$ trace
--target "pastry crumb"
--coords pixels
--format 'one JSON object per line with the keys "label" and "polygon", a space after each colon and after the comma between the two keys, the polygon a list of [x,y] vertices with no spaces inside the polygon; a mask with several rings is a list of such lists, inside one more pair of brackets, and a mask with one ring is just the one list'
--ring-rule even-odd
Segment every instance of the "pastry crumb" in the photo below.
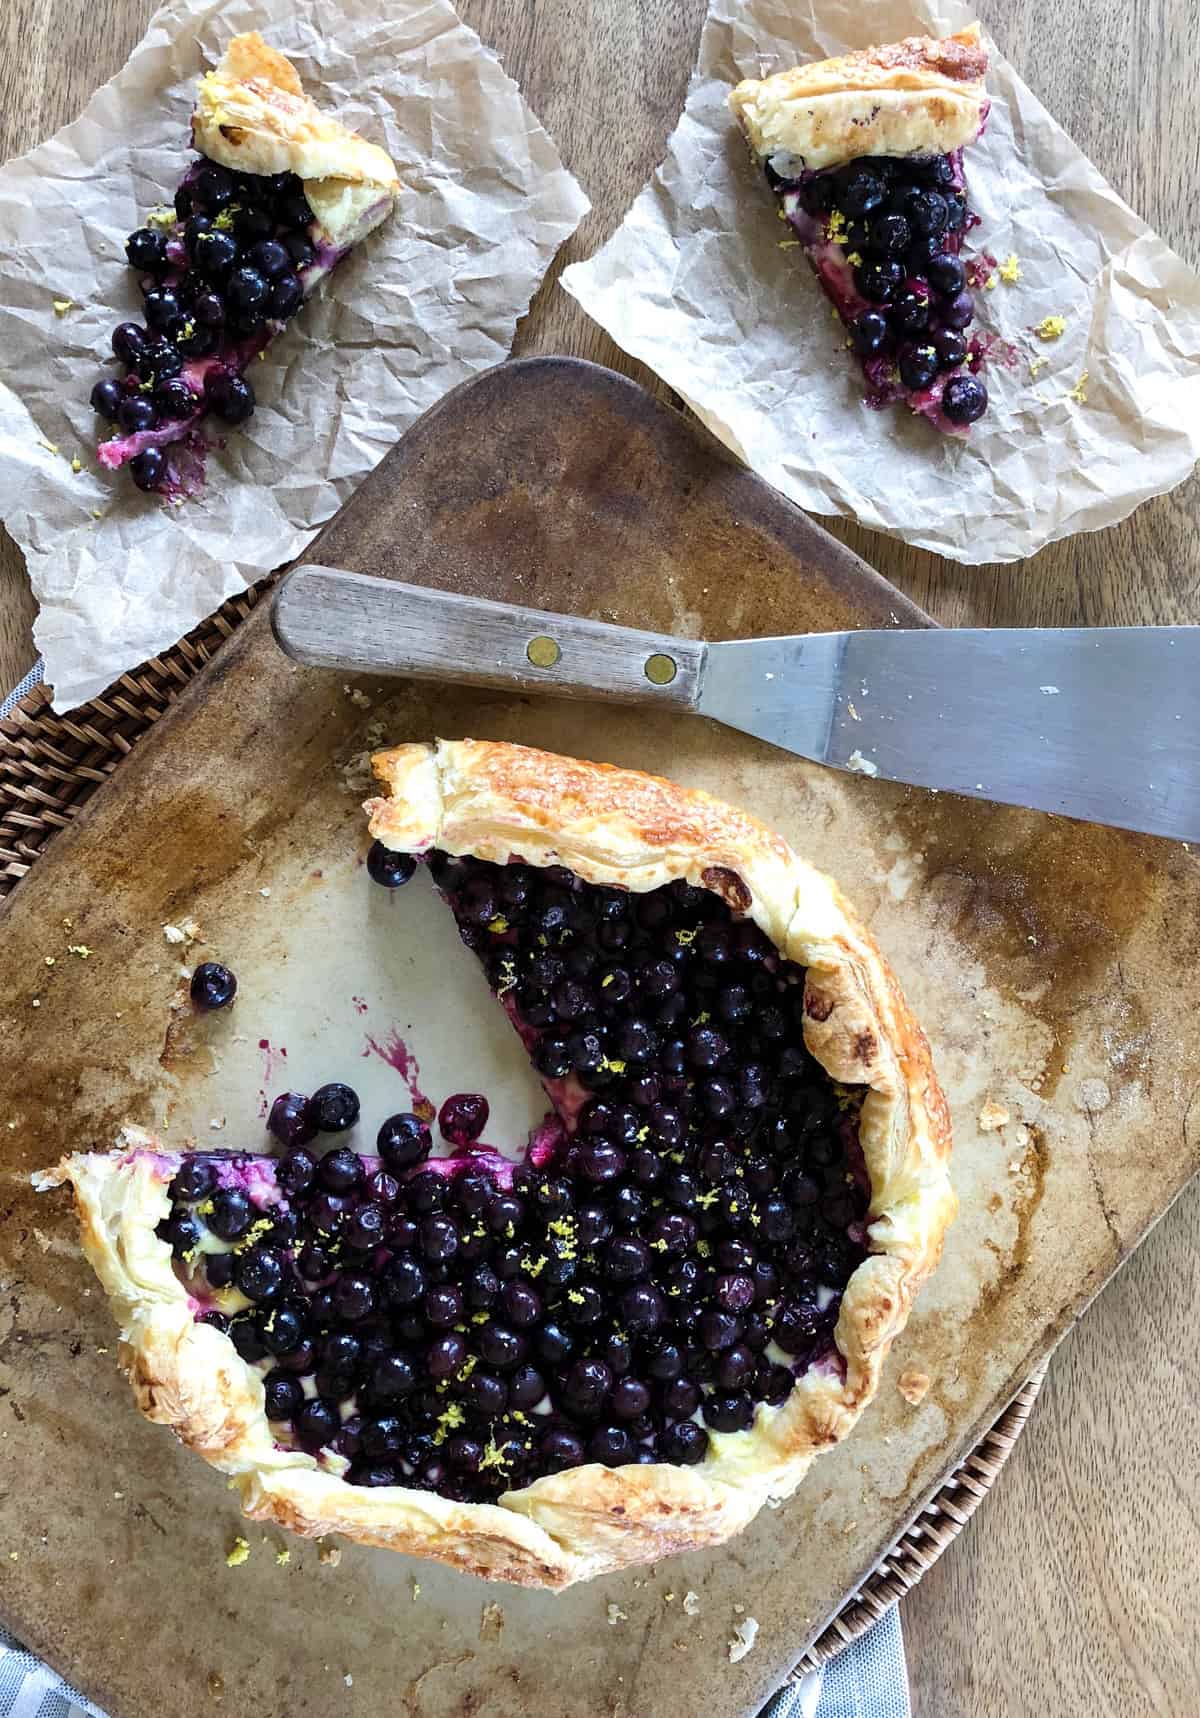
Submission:
{"label": "pastry crumb", "polygon": [[282,1547],[275,1551],[275,1561],[276,1565],[282,1567],[286,1566],[290,1563],[291,1555],[290,1548]]}
{"label": "pastry crumb", "polygon": [[736,1663],[745,1658],[754,1647],[759,1630],[759,1625],[756,1619],[751,1616],[747,1616],[735,1626],[733,1634],[727,1645],[729,1663]]}
{"label": "pastry crumb", "polygon": [[916,1406],[923,1400],[932,1383],[929,1375],[914,1368],[906,1368],[900,1375],[897,1381],[897,1389],[904,1399],[912,1406]]}
{"label": "pastry crumb", "polygon": [[419,1581],[412,1577],[411,1582],[411,1593],[412,1601],[415,1602],[420,1595],[422,1589]]}
{"label": "pastry crumb", "polygon": [[996,271],[993,270],[987,277],[984,282],[984,289],[988,291],[994,290],[998,282],[999,277]]}
{"label": "pastry crumb", "polygon": [[698,1595],[693,1591],[689,1590],[684,1596],[682,1609],[690,1617],[698,1615],[700,1611],[700,1603]]}
{"label": "pastry crumb", "polygon": [[1019,260],[1015,253],[1010,253],[1005,262],[1000,265],[997,272],[1001,281],[1008,285],[1015,285],[1021,280],[1021,270]]}
{"label": "pastry crumb", "polygon": [[1075,385],[1070,391],[1067,397],[1079,404],[1086,404],[1088,399],[1087,386],[1089,378],[1089,371],[1084,369]]}
{"label": "pastry crumb", "polygon": [[349,699],[356,707],[366,710],[372,708],[372,699],[359,688],[353,688],[346,683],[342,689]]}
{"label": "pastry crumb", "polygon": [[995,1099],[988,1098],[981,1107],[977,1120],[977,1124],[981,1132],[996,1131],[1006,1126],[1011,1118],[1010,1113],[1006,1107]]}
{"label": "pastry crumb", "polygon": [[494,1641],[499,1639],[503,1632],[505,1621],[504,1611],[498,1603],[492,1601],[485,1604],[482,1609],[479,1628],[479,1640],[484,1641]]}
{"label": "pastry crumb", "polygon": [[627,1613],[615,1602],[610,1601],[607,1605],[606,1612],[607,1621],[610,1626],[614,1626],[627,1619]]}
{"label": "pastry crumb", "polygon": [[321,1564],[336,1568],[342,1560],[342,1552],[339,1546],[333,1545],[321,1545],[318,1550],[318,1560]]}
{"label": "pastry crumb", "polygon": [[82,944],[69,945],[67,951],[68,953],[81,959],[88,959],[94,951],[90,946]]}
{"label": "pastry crumb", "polygon": [[1033,329],[1034,334],[1040,339],[1047,342],[1056,340],[1062,336],[1066,328],[1066,319],[1059,315],[1051,315],[1044,318]]}
{"label": "pastry crumb", "polygon": [[187,945],[197,940],[200,935],[199,928],[193,919],[188,918],[178,925],[170,924],[163,924],[162,929],[163,935],[168,944],[175,946]]}
{"label": "pastry crumb", "polygon": [[347,1688],[353,1688],[353,1675],[347,1671],[343,1678],[344,1683]]}
{"label": "pastry crumb", "polygon": [[1046,357],[1041,355],[1034,355],[1028,359],[1030,375],[1031,379],[1035,380],[1048,361]]}
{"label": "pastry crumb", "polygon": [[259,893],[262,898],[267,899],[271,898],[271,891],[270,887],[264,886],[259,889]]}
{"label": "pastry crumb", "polygon": [[59,445],[48,440],[47,438],[41,437],[38,444],[47,451],[53,454],[57,455],[60,450]]}
{"label": "pastry crumb", "polygon": [[67,299],[56,299],[52,301],[55,314],[59,317],[65,316],[74,306],[74,301]]}
{"label": "pastry crumb", "polygon": [[234,1541],[233,1545],[227,1553],[225,1560],[228,1567],[236,1567],[246,1562],[250,1555],[250,1547],[248,1541],[239,1535]]}
{"label": "pastry crumb", "polygon": [[210,1696],[215,1700],[219,1701],[223,1697],[224,1689],[224,1682],[220,1674],[214,1671],[209,1673],[207,1677],[207,1686]]}
{"label": "pastry crumb", "polygon": [[871,777],[878,776],[878,766],[864,756],[860,750],[856,748],[847,759],[847,769]]}

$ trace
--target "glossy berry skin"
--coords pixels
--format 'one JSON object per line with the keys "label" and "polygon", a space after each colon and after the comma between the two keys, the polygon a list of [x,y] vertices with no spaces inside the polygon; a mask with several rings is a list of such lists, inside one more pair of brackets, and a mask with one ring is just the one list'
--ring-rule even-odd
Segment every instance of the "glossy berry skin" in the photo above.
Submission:
{"label": "glossy berry skin", "polygon": [[441,1108],[438,1118],[439,1129],[446,1140],[456,1147],[463,1148],[477,1141],[486,1126],[489,1114],[489,1103],[481,1093],[460,1093],[447,1098]]}
{"label": "glossy berry skin", "polygon": [[180,314],[182,307],[178,296],[170,287],[158,286],[147,293],[143,305],[143,311],[148,327],[157,331],[164,331]]}
{"label": "glossy berry skin", "polygon": [[199,272],[212,282],[224,282],[237,259],[237,243],[230,234],[216,229],[205,229],[191,232],[188,242],[188,250],[194,264]]}
{"label": "glossy berry skin", "polygon": [[[267,1120],[267,1130],[283,1145],[291,1147],[307,1143],[316,1137],[319,1130],[312,1109],[310,1099],[305,1095],[293,1092],[284,1092],[274,1099]],[[294,1187],[291,1191],[301,1191],[300,1187]]]}
{"label": "glossy berry skin", "polygon": [[890,329],[886,318],[879,311],[866,311],[861,314],[851,326],[850,333],[855,350],[863,357],[872,357],[883,350],[890,336]]}
{"label": "glossy berry skin", "polygon": [[386,846],[381,841],[375,840],[368,852],[366,863],[367,872],[372,881],[385,888],[392,889],[402,886],[411,880],[417,869],[417,860],[413,855],[397,851]]}
{"label": "glossy berry skin", "polygon": [[227,423],[236,424],[246,421],[252,414],[256,404],[253,389],[243,378],[224,371],[214,371],[206,380],[206,400],[215,413]]}
{"label": "glossy berry skin", "polygon": [[131,433],[136,433],[151,429],[155,424],[157,417],[156,409],[151,399],[138,393],[123,395],[117,408],[117,420],[121,428]]}
{"label": "glossy berry skin", "polygon": [[358,1119],[360,1108],[360,1100],[354,1090],[344,1083],[334,1082],[316,1089],[310,1100],[312,1116],[318,1131],[324,1133],[342,1132],[352,1127]]}
{"label": "glossy berry skin", "polygon": [[942,408],[947,418],[957,425],[967,425],[978,420],[987,409],[988,399],[987,389],[978,377],[971,375],[959,375],[951,378],[946,384],[942,399]]}
{"label": "glossy berry skin", "polygon": [[133,457],[129,463],[130,474],[135,485],[143,491],[151,492],[159,490],[168,474],[167,457],[161,449],[156,447],[148,447]]}
{"label": "glossy berry skin", "polygon": [[399,1173],[425,1160],[432,1150],[432,1135],[429,1128],[414,1114],[405,1112],[391,1117],[381,1125],[377,1138],[377,1149],[386,1164],[394,1171]]}
{"label": "glossy berry skin", "polygon": [[131,234],[126,243],[126,255],[131,267],[143,273],[157,274],[165,271],[169,265],[165,237],[161,232],[148,228],[141,228]]}
{"label": "glossy berry skin", "polygon": [[111,337],[111,344],[114,355],[124,363],[131,364],[147,343],[146,330],[136,323],[124,322],[115,328]]}
{"label": "glossy berry skin", "polygon": [[262,310],[269,295],[269,284],[258,271],[249,267],[242,266],[233,270],[228,279],[225,289],[226,303],[235,314],[241,315]]}
{"label": "glossy berry skin", "polygon": [[969,350],[966,338],[959,332],[952,330],[942,330],[933,336],[933,344],[938,354],[939,368],[945,370],[956,368],[966,361]]}
{"label": "glossy berry skin", "polygon": [[287,321],[298,312],[304,300],[304,292],[300,280],[293,273],[283,276],[274,282],[267,305],[267,313],[273,318],[280,321]]}
{"label": "glossy berry skin", "polygon": [[955,254],[939,253],[931,257],[925,269],[925,273],[930,285],[937,291],[948,296],[955,296],[963,290],[966,284],[966,271],[961,261]]}
{"label": "glossy berry skin", "polygon": [[936,348],[930,343],[907,346],[901,350],[898,361],[898,367],[901,380],[907,388],[916,391],[928,388],[938,371],[938,357]]}
{"label": "glossy berry skin", "polygon": [[173,378],[162,383],[155,391],[153,398],[160,417],[169,421],[180,421],[190,416],[200,408],[201,400],[180,378]]}
{"label": "glossy berry skin", "polygon": [[273,239],[263,239],[249,249],[246,256],[247,264],[264,278],[273,281],[281,275],[291,271],[292,263],[287,248],[281,243]]}
{"label": "glossy berry skin", "polygon": [[865,169],[851,168],[843,181],[838,201],[839,206],[848,217],[859,218],[868,215],[882,206],[884,199],[884,188],[880,179]]}
{"label": "glossy berry skin", "polygon": [[230,969],[218,962],[207,961],[199,964],[194,971],[190,985],[190,992],[193,1003],[201,1010],[210,1011],[227,1007],[232,1003],[237,991],[237,979]]}
{"label": "glossy berry skin", "polygon": [[90,403],[94,411],[108,422],[116,421],[119,406],[123,397],[123,391],[119,383],[113,378],[103,378],[94,385],[90,397]]}

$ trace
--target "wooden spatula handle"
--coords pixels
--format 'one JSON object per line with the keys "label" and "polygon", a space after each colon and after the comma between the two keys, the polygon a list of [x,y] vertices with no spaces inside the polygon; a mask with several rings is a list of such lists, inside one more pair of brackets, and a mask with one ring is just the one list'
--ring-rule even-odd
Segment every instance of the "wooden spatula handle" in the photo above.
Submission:
{"label": "wooden spatula handle", "polygon": [[593,695],[624,702],[648,700],[676,707],[693,708],[698,694],[705,649],[704,644],[569,616],[513,606],[307,564],[294,569],[281,584],[273,601],[272,622],[277,643],[290,657],[307,665],[448,681],[488,687],[514,687],[551,693]]}

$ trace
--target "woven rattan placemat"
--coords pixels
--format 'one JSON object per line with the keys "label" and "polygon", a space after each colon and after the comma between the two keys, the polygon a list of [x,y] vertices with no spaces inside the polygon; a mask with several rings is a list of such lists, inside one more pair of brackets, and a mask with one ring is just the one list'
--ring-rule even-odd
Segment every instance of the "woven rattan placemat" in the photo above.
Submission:
{"label": "woven rattan placemat", "polygon": [[[197,673],[215,655],[266,592],[269,581],[234,598],[169,651],[121,677],[103,695],[66,715],[55,715],[44,687],[35,687],[0,723],[0,923],[4,901],[60,830],[68,824]],[[913,1588],[966,1524],[998,1476],[1029,1415],[1043,1379],[1040,1372],[1030,1379],[972,1452],[917,1515],[855,1595],[842,1608],[792,1672],[793,1680],[818,1667],[871,1626],[890,1605]]]}

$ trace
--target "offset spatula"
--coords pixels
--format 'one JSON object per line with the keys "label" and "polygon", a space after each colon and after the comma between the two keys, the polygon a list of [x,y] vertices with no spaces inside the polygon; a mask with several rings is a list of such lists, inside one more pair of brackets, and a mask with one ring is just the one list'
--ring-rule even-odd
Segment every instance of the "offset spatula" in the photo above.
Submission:
{"label": "offset spatula", "polygon": [[937,629],[847,632],[703,643],[306,565],[286,576],[273,601],[274,634],[284,651],[302,664],[548,693],[596,696],[703,714],[819,763],[863,774],[1182,839],[1200,839],[1200,626],[1087,629]]}

